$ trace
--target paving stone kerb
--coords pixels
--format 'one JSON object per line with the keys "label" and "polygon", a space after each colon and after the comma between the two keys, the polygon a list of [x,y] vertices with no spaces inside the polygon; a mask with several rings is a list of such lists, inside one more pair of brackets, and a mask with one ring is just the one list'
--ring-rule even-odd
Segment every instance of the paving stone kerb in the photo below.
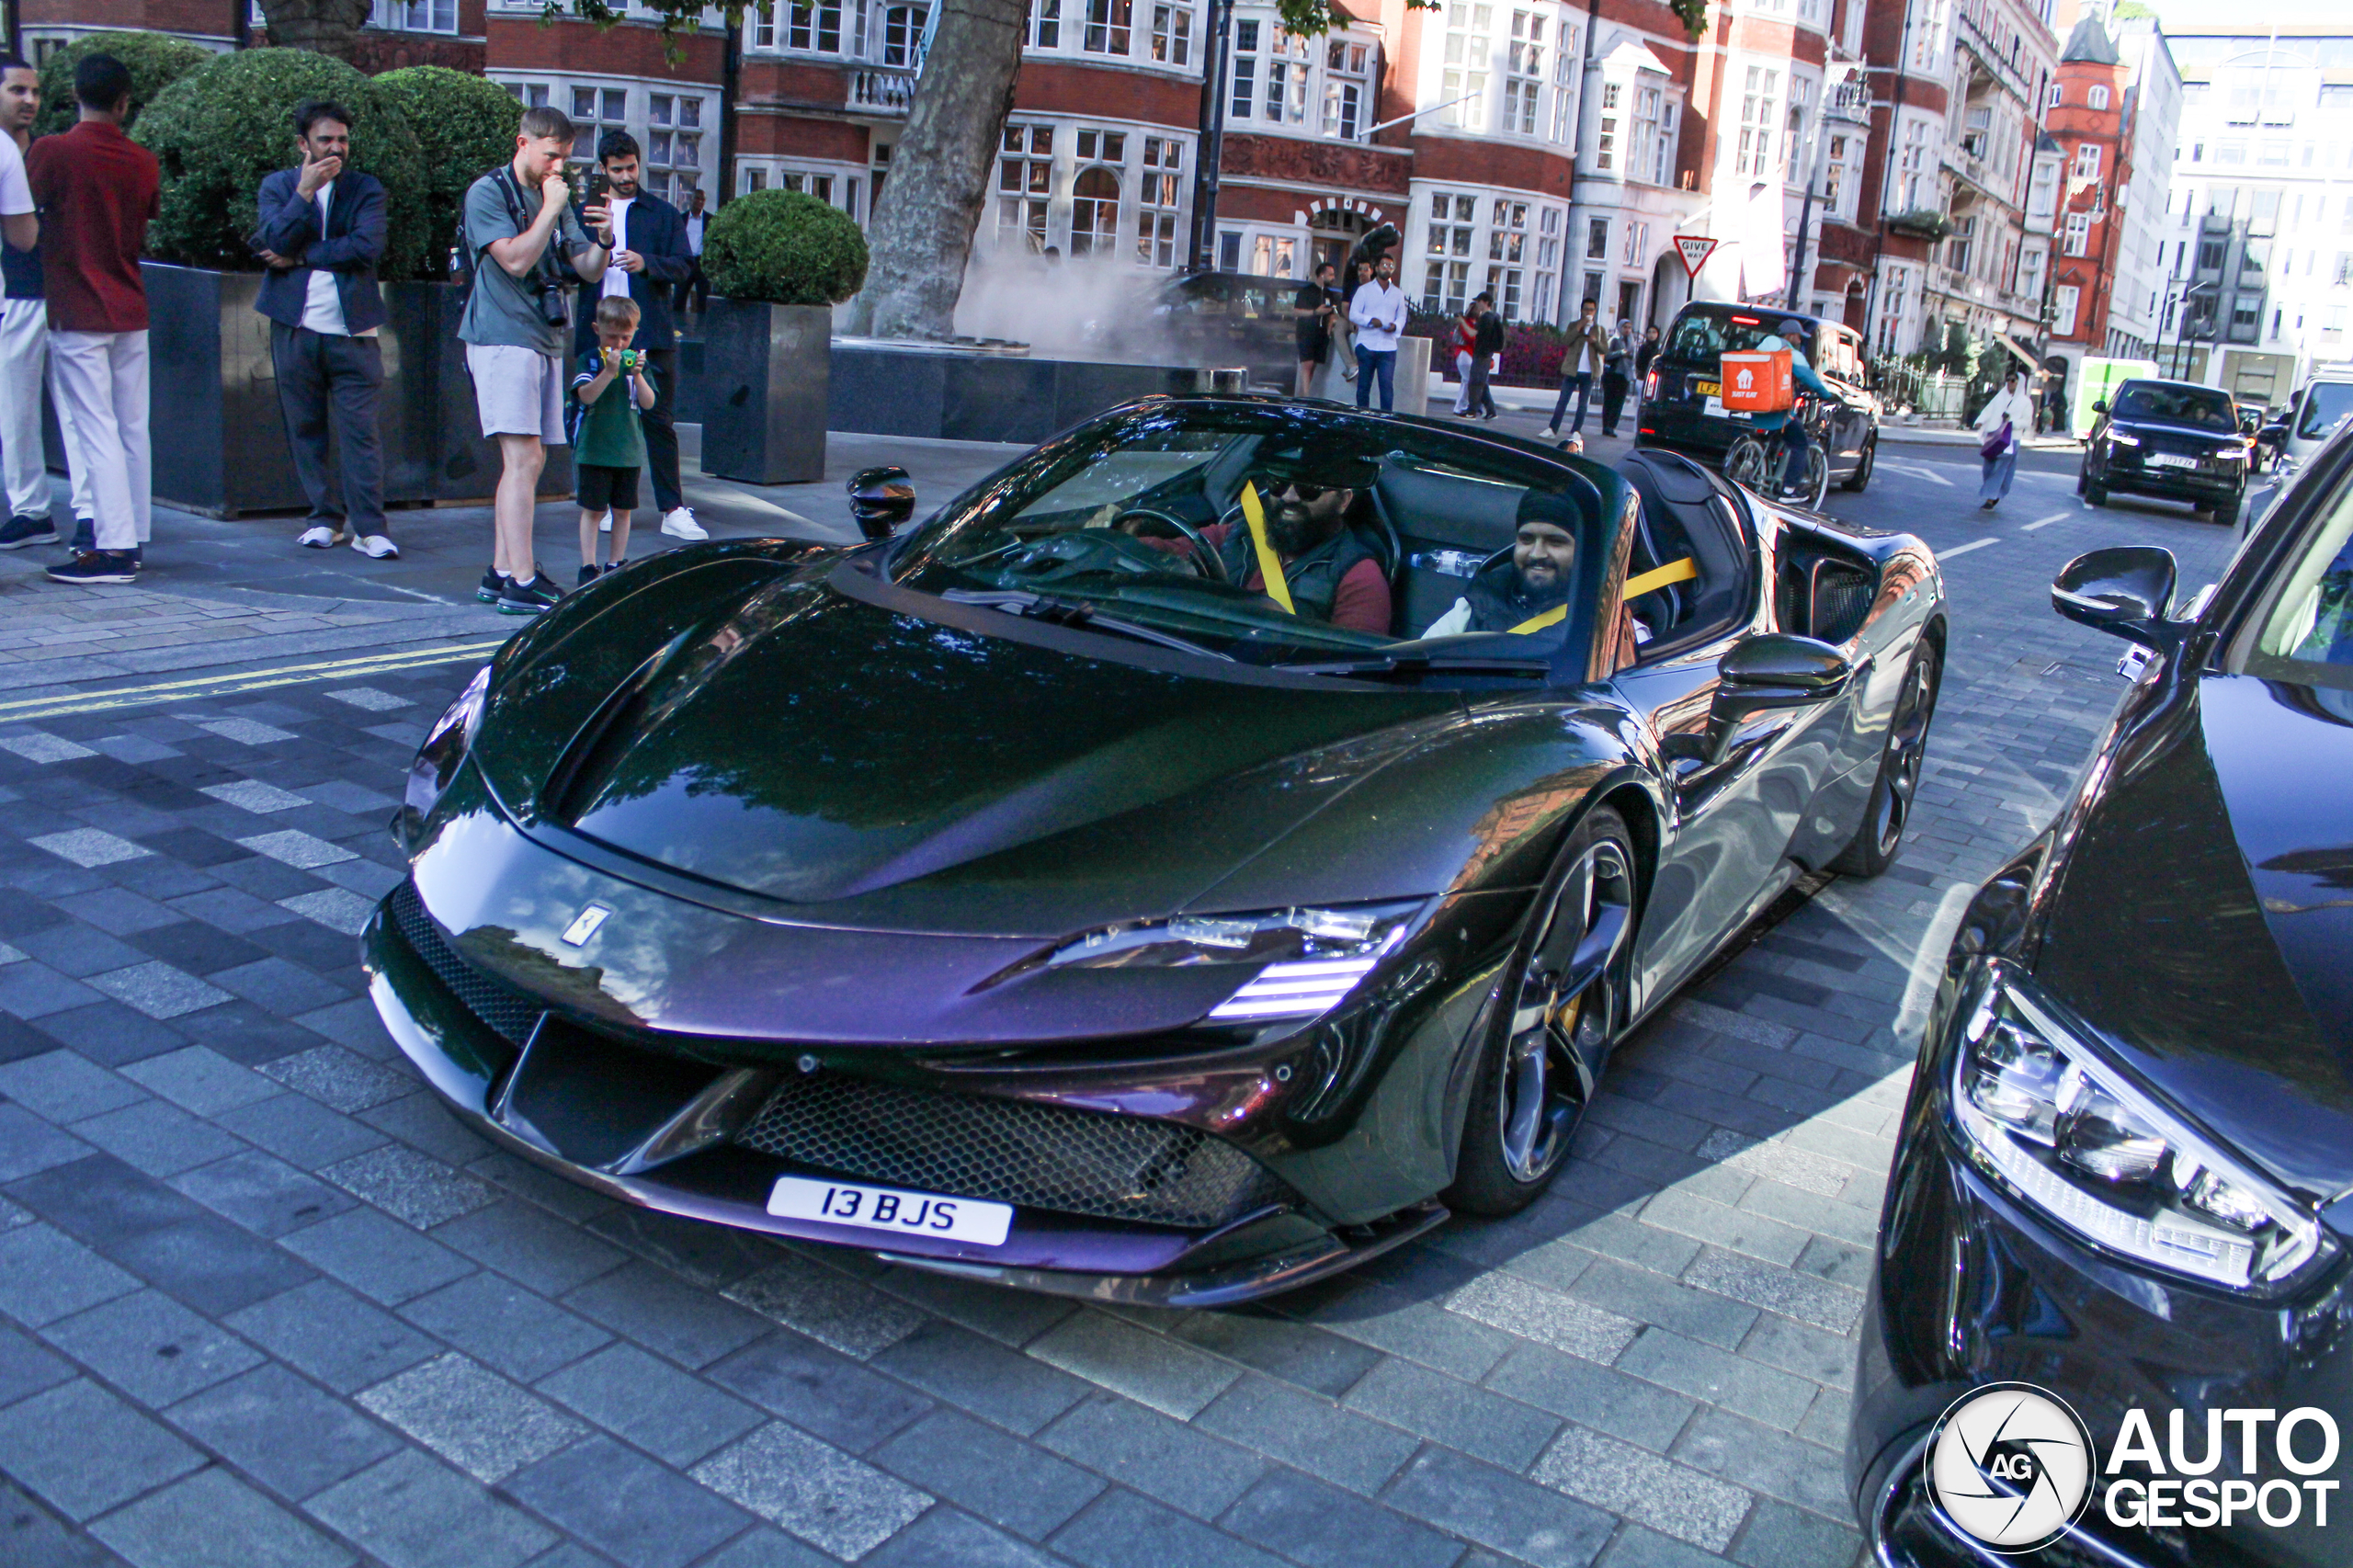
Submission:
{"label": "paving stone kerb", "polygon": [[625,1210],[485,1146],[444,1117],[374,1022],[353,952],[353,916],[400,874],[382,827],[415,736],[467,673],[453,665],[209,701],[0,725],[0,1560],[187,1562],[206,1528],[235,1537],[244,1560],[392,1564],[971,1562],[1612,1565],[1662,1560],[1846,1568],[1858,1550],[1838,1473],[1862,1284],[1932,960],[1961,895],[2048,819],[2115,698],[2114,646],[2048,614],[2048,578],[2076,550],[2154,537],[2182,552],[2186,586],[2212,574],[2231,542],[2221,531],[2155,507],[2078,513],[2061,476],[2027,472],[2005,516],[1989,521],[1968,503],[1970,467],[1904,462],[1836,509],[1949,544],[1998,536],[1949,567],[1955,640],[1909,846],[1887,878],[1836,884],[1625,1045],[1551,1197],[1508,1222],[1458,1222],[1355,1275],[1256,1307],[1214,1313],[1109,1310],[995,1290]]}

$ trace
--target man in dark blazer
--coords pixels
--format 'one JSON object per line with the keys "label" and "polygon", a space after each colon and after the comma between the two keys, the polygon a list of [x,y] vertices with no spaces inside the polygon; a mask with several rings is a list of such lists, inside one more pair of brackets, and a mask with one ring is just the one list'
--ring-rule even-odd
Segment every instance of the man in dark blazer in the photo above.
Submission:
{"label": "man in dark blazer", "polygon": [[[386,244],[386,193],[370,175],[347,168],[352,114],[333,101],[304,100],[294,111],[301,165],[266,176],[258,193],[259,223],[251,244],[267,267],[256,308],[270,320],[273,366],[293,462],[312,507],[299,543],[322,550],[344,542],[372,559],[398,558],[384,515],[382,458],[377,415],[383,373],[377,335],[385,317],[374,273]],[[340,459],[340,495],[330,478],[329,435]]]}
{"label": "man in dark blazer", "polygon": [[657,403],[641,415],[648,468],[664,533],[689,540],[709,538],[684,503],[675,418],[678,342],[671,306],[675,286],[690,277],[694,262],[678,210],[640,188],[641,149],[626,131],[606,132],[597,146],[599,166],[607,183],[612,258],[599,286],[581,289],[576,304],[575,355],[588,352],[597,343],[593,321],[597,301],[607,294],[625,294],[639,305],[640,324],[631,347],[646,352]]}

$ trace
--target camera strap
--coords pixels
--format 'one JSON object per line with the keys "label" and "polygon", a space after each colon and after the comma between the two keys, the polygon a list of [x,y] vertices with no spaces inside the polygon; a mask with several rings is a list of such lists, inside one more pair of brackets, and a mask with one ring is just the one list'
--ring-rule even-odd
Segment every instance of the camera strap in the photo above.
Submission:
{"label": "camera strap", "polygon": [[[518,235],[528,230],[532,220],[524,210],[521,189],[509,164],[499,167],[494,176],[510,218],[517,225]],[[556,266],[555,254],[563,239],[560,219],[534,267],[542,284],[562,289],[567,284]]]}

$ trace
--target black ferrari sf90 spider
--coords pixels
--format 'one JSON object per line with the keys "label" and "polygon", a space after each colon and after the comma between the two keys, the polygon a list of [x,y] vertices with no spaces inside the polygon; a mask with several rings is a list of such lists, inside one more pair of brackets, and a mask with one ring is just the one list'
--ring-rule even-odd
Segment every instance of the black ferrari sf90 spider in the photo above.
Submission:
{"label": "black ferrari sf90 spider", "polygon": [[768,540],[713,543],[651,557],[576,594],[507,645],[436,725],[415,762],[398,829],[413,864],[364,937],[375,1001],[399,1043],[472,1125],[574,1179],[629,1201],[735,1226],[877,1250],[897,1262],[1101,1299],[1207,1305],[1279,1290],[1351,1265],[1444,1220],[1525,1206],[1555,1175],[1612,1044],[1806,869],[1875,873],[1895,854],[1919,771],[1947,632],[1938,572],[1922,543],[1773,508],[1671,453],[1638,452],[1618,472],[1490,433],[1268,400],[1201,398],[1128,404],[1030,451],[899,537],[848,550]]}

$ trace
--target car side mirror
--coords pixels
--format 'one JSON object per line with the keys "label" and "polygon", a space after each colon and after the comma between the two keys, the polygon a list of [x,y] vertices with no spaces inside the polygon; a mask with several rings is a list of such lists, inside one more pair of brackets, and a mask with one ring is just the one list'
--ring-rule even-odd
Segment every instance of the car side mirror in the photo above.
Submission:
{"label": "car side mirror", "polygon": [[1836,647],[1818,640],[1785,633],[1768,633],[1743,639],[1722,655],[1718,664],[1719,683],[1712,698],[1705,739],[1680,752],[1711,766],[1722,760],[1741,725],[1760,713],[1807,707],[1832,699],[1846,690],[1854,675],[1850,662]]}
{"label": "car side mirror", "polygon": [[2091,551],[2070,562],[2052,583],[2052,607],[2063,617],[2147,646],[2159,644],[2177,585],[2177,562],[2170,551],[2155,546],[2119,546]]}
{"label": "car side mirror", "polygon": [[870,541],[889,539],[897,528],[911,518],[917,498],[907,470],[895,464],[861,469],[847,480],[850,509],[862,535]]}
{"label": "car side mirror", "polygon": [[2268,424],[2261,426],[2256,435],[2258,443],[2277,448],[2284,446],[2288,438],[2288,426],[2283,421]]}
{"label": "car side mirror", "polygon": [[2095,399],[2090,405],[2091,412],[2096,415],[2106,415],[2109,410],[2109,405],[2105,400]]}

